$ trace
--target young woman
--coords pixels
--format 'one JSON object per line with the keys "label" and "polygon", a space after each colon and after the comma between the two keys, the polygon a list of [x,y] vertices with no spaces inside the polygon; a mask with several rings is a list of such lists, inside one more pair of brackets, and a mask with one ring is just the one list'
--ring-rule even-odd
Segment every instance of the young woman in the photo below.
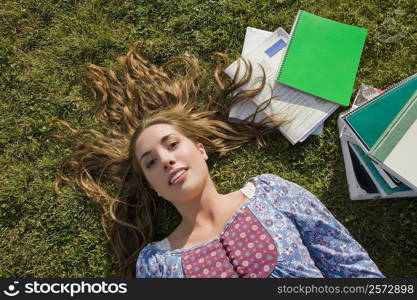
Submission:
{"label": "young woman", "polygon": [[[64,181],[78,186],[103,209],[103,224],[114,247],[124,275],[140,277],[330,277],[383,277],[364,249],[354,240],[345,227],[338,222],[316,197],[301,187],[272,174],[265,174],[249,178],[242,188],[227,194],[218,193],[209,173],[206,161],[217,153],[221,155],[253,140],[261,148],[264,144],[263,136],[275,131],[280,124],[275,118],[266,118],[260,123],[254,123],[256,113],[245,124],[237,126],[226,122],[230,106],[240,101],[246,101],[264,87],[243,93],[240,89],[250,77],[250,64],[246,75],[242,80],[226,85],[221,75],[221,64],[215,71],[215,93],[209,88],[202,88],[199,82],[207,82],[205,77],[199,77],[197,60],[190,57],[177,58],[160,67],[150,64],[139,55],[136,43],[127,55],[119,58],[124,68],[124,77],[121,81],[113,71],[90,64],[87,74],[92,81],[95,95],[102,107],[96,118],[109,129],[104,134],[94,130],[78,131],[63,122],[71,131],[70,138],[76,141],[81,136],[92,135],[92,141],[83,143],[64,161],[57,183]],[[158,198],[171,202],[183,218],[178,227],[163,240],[152,242],[153,230],[152,222]],[[168,75],[168,66],[177,61],[187,62],[189,69],[185,76]],[[105,182],[118,184],[118,193],[112,195]],[[202,108],[199,99],[207,105]],[[275,125],[266,127],[266,122]],[[206,96],[214,93],[215,97]]]}

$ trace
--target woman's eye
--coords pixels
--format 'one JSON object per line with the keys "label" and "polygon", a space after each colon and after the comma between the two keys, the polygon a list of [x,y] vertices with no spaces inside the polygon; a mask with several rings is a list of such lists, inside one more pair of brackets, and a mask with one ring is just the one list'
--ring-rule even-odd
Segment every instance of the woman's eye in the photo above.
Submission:
{"label": "woman's eye", "polygon": [[155,160],[156,159],[151,159],[153,160],[149,161],[146,167],[149,168],[152,166]]}
{"label": "woman's eye", "polygon": [[[155,160],[156,159],[154,159],[150,160],[146,165],[146,168],[149,168],[154,164]],[[169,144],[169,147],[173,148],[177,146],[176,145],[180,142],[177,141],[175,142],[173,142]]]}
{"label": "woman's eye", "polygon": [[172,147],[175,147],[179,142],[173,142],[169,145]]}

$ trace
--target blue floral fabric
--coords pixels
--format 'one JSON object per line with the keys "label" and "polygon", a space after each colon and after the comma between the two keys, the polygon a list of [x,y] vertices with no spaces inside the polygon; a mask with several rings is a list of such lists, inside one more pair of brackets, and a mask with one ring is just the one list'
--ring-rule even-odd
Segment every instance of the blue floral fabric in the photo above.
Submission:
{"label": "blue floral fabric", "polygon": [[[237,221],[244,210],[250,210],[274,241],[277,251],[275,267],[269,272],[267,277],[283,278],[288,277],[384,277],[367,253],[342,224],[336,220],[326,207],[310,192],[294,183],[283,179],[273,174],[264,174],[248,179],[255,184],[255,192],[245,203],[228,221],[222,234],[233,230],[232,225]],[[214,246],[222,240],[221,235],[191,248],[162,250],[149,243],[139,254],[136,267],[136,277],[141,278],[157,277],[162,278],[187,278],[184,265],[184,258],[199,249],[207,249]]]}

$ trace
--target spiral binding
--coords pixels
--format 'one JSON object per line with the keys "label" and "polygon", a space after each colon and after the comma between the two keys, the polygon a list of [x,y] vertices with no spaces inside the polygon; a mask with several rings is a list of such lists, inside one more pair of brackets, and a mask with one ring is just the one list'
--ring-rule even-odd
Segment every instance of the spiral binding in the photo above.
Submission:
{"label": "spiral binding", "polygon": [[279,78],[280,77],[286,61],[286,58],[291,46],[293,37],[297,27],[302,14],[304,12],[303,10],[299,10],[299,13],[298,13],[292,29],[290,33],[290,40],[285,53],[283,56],[281,66],[278,73],[277,78]]}
{"label": "spiral binding", "polygon": [[399,87],[415,78],[417,78],[417,73],[414,74],[390,86],[372,100],[371,100],[364,104],[356,108],[342,117],[342,118],[349,127],[355,134],[356,136],[362,143],[366,148],[368,150],[370,149],[369,148],[365,142],[351,125],[347,118],[359,110],[364,108],[372,104],[376,101],[377,101],[393,90]]}
{"label": "spiral binding", "polygon": [[390,86],[386,89],[380,94],[375,97],[375,98],[356,108],[342,117],[347,123],[349,122],[345,119],[349,116],[359,110],[371,104],[387,94],[393,90],[401,86],[407,82],[417,77],[417,73],[414,74]]}

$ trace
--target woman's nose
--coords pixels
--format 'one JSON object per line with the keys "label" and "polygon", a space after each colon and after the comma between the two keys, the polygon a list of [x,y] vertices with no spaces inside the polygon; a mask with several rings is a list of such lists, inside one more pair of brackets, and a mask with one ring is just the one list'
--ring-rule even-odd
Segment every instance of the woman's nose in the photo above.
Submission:
{"label": "woman's nose", "polygon": [[171,167],[176,164],[176,159],[174,155],[171,151],[167,151],[164,149],[159,153],[159,157],[161,162],[163,165],[165,170]]}
{"label": "woman's nose", "polygon": [[170,158],[164,161],[164,168],[165,170],[169,168],[167,167],[173,166],[175,164],[175,160],[172,158]]}
{"label": "woman's nose", "polygon": [[[171,162],[170,160],[168,164],[170,165],[174,165],[175,161],[171,160]],[[168,167],[167,163],[166,165],[165,163],[164,169],[166,170]]]}

